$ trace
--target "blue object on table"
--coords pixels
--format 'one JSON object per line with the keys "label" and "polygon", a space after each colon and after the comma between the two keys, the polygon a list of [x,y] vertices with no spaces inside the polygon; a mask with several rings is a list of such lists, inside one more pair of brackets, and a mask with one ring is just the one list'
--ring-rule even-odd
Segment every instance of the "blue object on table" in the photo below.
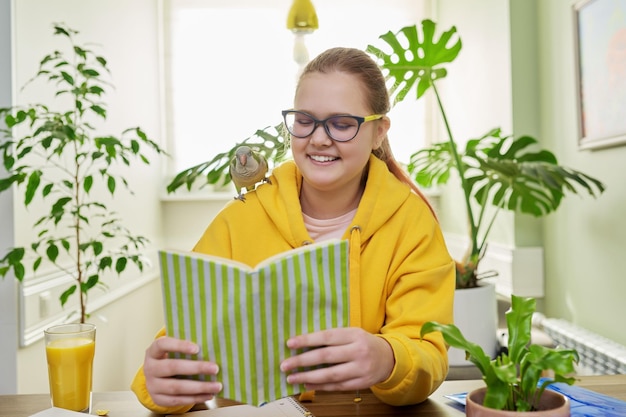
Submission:
{"label": "blue object on table", "polygon": [[[570,400],[571,417],[626,417],[626,402],[603,394],[597,393],[588,389],[574,385],[569,385],[565,383],[553,383],[547,388],[567,396]],[[540,383],[545,379],[541,378]]]}
{"label": "blue object on table", "polygon": [[[546,388],[560,393],[569,398],[571,417],[626,417],[626,402],[603,394],[597,393],[588,389],[574,385],[570,385],[563,383],[553,383]],[[465,405],[465,398],[468,393],[459,393],[444,396],[453,401],[454,406],[457,407],[461,404]],[[546,378],[542,378],[539,382],[540,385]]]}

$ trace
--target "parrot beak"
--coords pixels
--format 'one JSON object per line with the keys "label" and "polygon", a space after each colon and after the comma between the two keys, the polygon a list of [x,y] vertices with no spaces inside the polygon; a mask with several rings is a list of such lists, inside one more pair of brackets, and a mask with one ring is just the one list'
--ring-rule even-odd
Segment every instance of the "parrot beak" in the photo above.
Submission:
{"label": "parrot beak", "polygon": [[247,162],[247,155],[244,154],[239,156],[239,160],[241,165],[245,166]]}

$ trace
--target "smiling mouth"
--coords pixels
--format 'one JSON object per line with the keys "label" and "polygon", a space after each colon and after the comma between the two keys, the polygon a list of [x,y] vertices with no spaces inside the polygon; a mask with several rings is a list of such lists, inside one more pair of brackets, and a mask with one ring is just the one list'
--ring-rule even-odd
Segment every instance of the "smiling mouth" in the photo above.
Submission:
{"label": "smiling mouth", "polygon": [[326,156],[316,155],[309,155],[309,157],[313,160],[317,162],[330,162],[340,159],[337,157]]}

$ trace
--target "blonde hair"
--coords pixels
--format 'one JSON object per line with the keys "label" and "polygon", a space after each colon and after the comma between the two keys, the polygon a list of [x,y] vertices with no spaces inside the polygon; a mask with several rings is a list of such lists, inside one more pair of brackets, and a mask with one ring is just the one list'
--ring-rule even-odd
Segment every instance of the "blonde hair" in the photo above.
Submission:
{"label": "blonde hair", "polygon": [[[366,53],[360,49],[352,48],[337,47],[326,50],[309,62],[303,70],[300,76],[300,82],[307,74],[317,72],[321,73],[340,72],[353,75],[359,79],[365,93],[367,104],[373,114],[387,114],[390,109],[390,100],[384,76],[375,61]],[[427,203],[434,216],[434,211],[428,200],[398,162],[393,155],[388,136],[386,136],[379,147],[372,152],[376,157],[385,162],[390,172],[402,182],[406,184]],[[298,83],[296,91],[300,88]]]}

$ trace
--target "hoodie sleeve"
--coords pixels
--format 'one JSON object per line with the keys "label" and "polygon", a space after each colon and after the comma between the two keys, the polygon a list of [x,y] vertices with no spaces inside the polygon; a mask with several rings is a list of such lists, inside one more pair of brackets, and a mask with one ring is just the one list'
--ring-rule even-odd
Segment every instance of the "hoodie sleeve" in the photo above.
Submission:
{"label": "hoodie sleeve", "polygon": [[369,241],[363,250],[362,257],[361,306],[369,306],[362,309],[364,328],[384,339],[391,345],[394,354],[395,364],[389,377],[371,388],[374,394],[382,401],[391,405],[405,405],[423,402],[444,381],[448,371],[447,347],[440,332],[433,332],[420,339],[422,325],[430,320],[450,324],[453,320],[453,306],[455,279],[454,263],[446,247],[440,227],[424,204],[409,203],[400,208]]}

